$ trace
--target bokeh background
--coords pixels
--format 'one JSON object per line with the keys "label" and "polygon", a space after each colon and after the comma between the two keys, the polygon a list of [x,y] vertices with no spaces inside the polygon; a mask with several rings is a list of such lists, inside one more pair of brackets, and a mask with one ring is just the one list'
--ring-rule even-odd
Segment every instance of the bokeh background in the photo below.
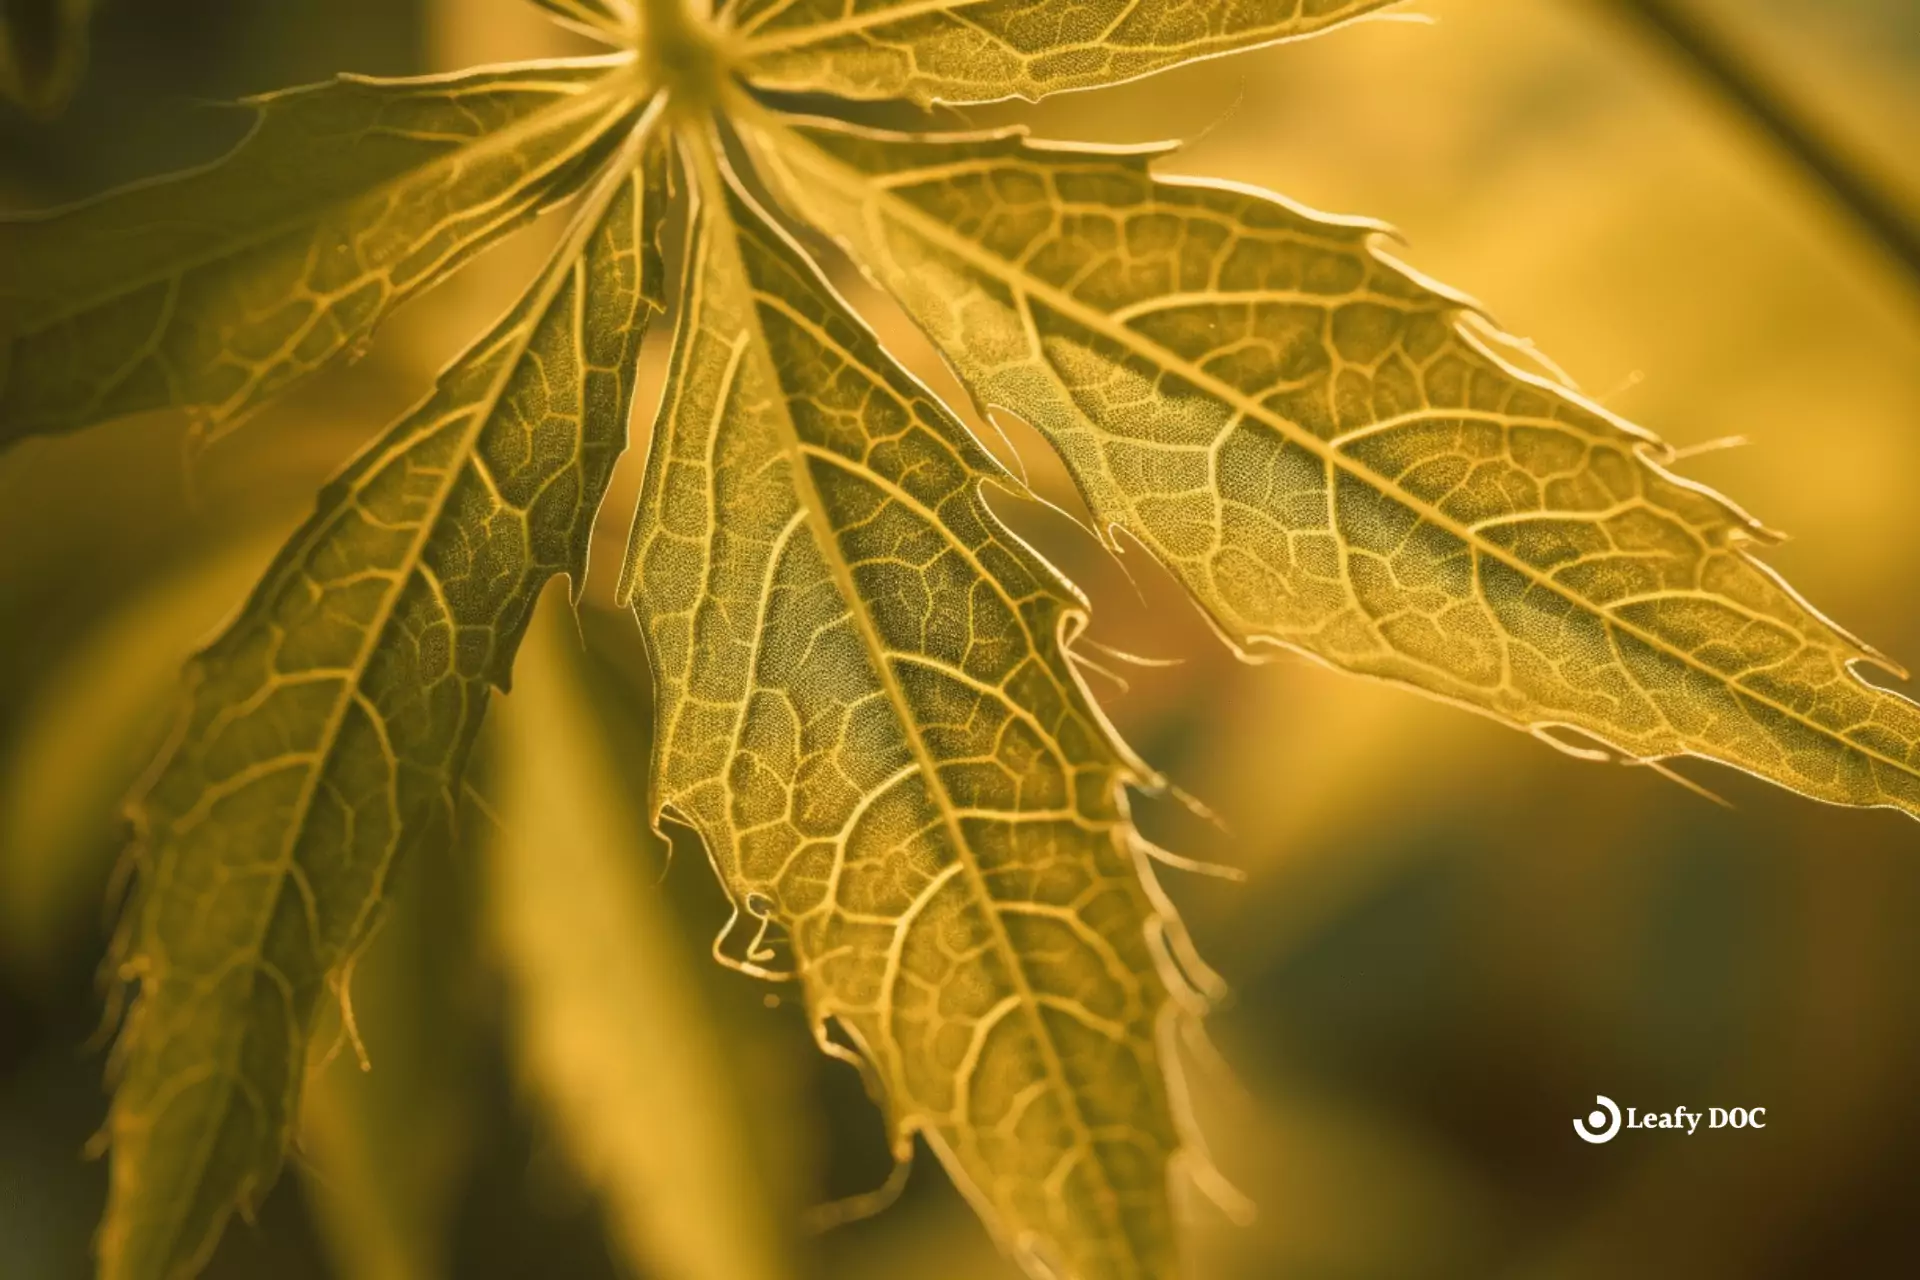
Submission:
{"label": "bokeh background", "polygon": [[[1822,809],[1713,767],[1681,765],[1722,807],[1649,770],[1587,764],[1460,711],[1294,661],[1251,667],[1229,657],[1174,588],[1137,554],[1114,561],[1075,526],[1057,467],[1017,438],[1037,488],[1067,511],[998,504],[1091,594],[1097,640],[1178,664],[1089,677],[1126,736],[1220,818],[1143,799],[1141,823],[1170,848],[1245,868],[1242,886],[1166,872],[1202,949],[1235,989],[1188,1071],[1218,1166],[1258,1207],[1248,1226],[1196,1203],[1197,1274],[1209,1277],[1766,1277],[1911,1275],[1920,1261],[1920,831],[1896,814]],[[1702,450],[1683,467],[1796,537],[1770,558],[1819,605],[1889,653],[1920,665],[1920,291],[1734,112],[1606,0],[1419,0],[1431,23],[1377,22],[1097,95],[967,113],[979,124],[1024,117],[1054,136],[1112,141],[1193,138],[1166,168],[1260,184],[1317,207],[1384,218],[1403,230],[1408,261],[1473,295],[1610,408]],[[434,370],[496,315],[539,260],[538,226],[397,316],[374,349],[206,451],[164,416],[17,447],[0,463],[0,1277],[83,1277],[106,1174],[84,1151],[105,1112],[97,976],[123,796],[156,746],[180,661],[228,614],[334,466],[423,392]],[[482,824],[463,846],[422,856],[355,982],[370,1073],[345,1049],[319,1073],[295,1159],[255,1222],[230,1228],[210,1276],[381,1280],[632,1275],[623,1233],[637,1210],[597,1195],[528,1076]],[[793,1229],[801,1206],[878,1185],[890,1166],[878,1120],[851,1071],[817,1054],[789,995],[717,967],[707,953],[725,908],[699,853],[634,837],[631,906],[652,931],[639,951],[610,942],[600,973],[616,991],[645,958],[633,1017],[590,1019],[562,1043],[606,1069],[605,1140],[656,1156],[717,1125],[742,1152],[737,1205],[679,1217],[695,1248],[743,1213],[774,1223],[795,1277],[975,1279],[1012,1275],[934,1161],[923,1156],[894,1209],[819,1237]],[[207,104],[344,70],[402,74],[567,51],[567,38],[521,0],[101,0],[89,79],[57,122],[0,110],[0,204],[31,209],[219,154],[245,122]],[[1909,0],[1692,0],[1698,9],[1894,197],[1920,209],[1920,9]],[[646,666],[635,630],[605,606],[612,577],[600,559],[576,635],[609,749],[593,801],[631,828],[644,796]],[[1599,1092],[1641,1109],[1764,1106],[1765,1131],[1632,1134],[1593,1148],[1569,1131]],[[936,384],[951,387],[899,319],[848,276],[844,285]],[[637,447],[600,533],[623,542]],[[693,1100],[669,1090],[681,1059],[712,1064]],[[549,643],[580,649],[573,625],[552,609]],[[660,382],[654,343],[635,439]],[[676,1276],[670,1248],[639,1269]]]}

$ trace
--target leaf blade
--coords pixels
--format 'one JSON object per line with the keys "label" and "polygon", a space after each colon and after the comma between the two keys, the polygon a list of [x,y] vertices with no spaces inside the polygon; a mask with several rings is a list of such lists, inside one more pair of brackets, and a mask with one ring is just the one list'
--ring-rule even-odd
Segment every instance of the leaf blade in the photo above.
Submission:
{"label": "leaf blade", "polygon": [[745,75],[761,88],[866,99],[905,97],[920,103],[979,103],[1014,97],[1034,100],[1052,93],[1120,84],[1181,64],[1300,38],[1362,16],[1395,0],[1242,0],[1214,5],[1182,4],[1167,0],[876,0],[852,6],[837,0],[748,0],[728,11]]}
{"label": "leaf blade", "polygon": [[996,522],[981,496],[983,478],[1001,473],[959,424],[883,352],[801,255],[732,182],[708,174],[671,370],[623,585],[647,633],[657,681],[655,813],[698,831],[735,906],[788,930],[822,1047],[831,1021],[857,1043],[901,1159],[923,1133],[1004,1246],[1029,1265],[1080,1278],[1173,1276],[1178,1264],[1168,1179],[1183,1146],[1158,1039],[1173,1010],[1152,939],[1171,922],[1140,860],[1122,787],[1139,773],[1087,698],[1063,652],[1084,607],[1048,566]]}
{"label": "leaf blade", "polygon": [[1880,659],[1805,604],[1749,552],[1769,535],[1723,499],[1664,470],[1655,438],[1499,356],[1499,337],[1462,315],[1467,305],[1379,253],[1373,225],[1325,218],[1245,187],[1151,176],[1152,155],[1032,144],[1012,132],[927,140],[825,127],[759,134],[789,199],[853,250],[928,331],[982,401],[1023,415],[1057,446],[1103,528],[1124,528],[1171,568],[1239,648],[1290,647],[1342,667],[1412,686],[1542,733],[1571,729],[1644,761],[1691,754],[1724,762],[1820,800],[1920,811],[1920,708],[1859,678],[1854,665]]}
{"label": "leaf blade", "polygon": [[609,57],[517,66],[406,81],[348,76],[255,99],[256,126],[228,156],[202,169],[136,185],[51,213],[0,221],[0,258],[10,264],[0,284],[0,446],[170,405],[215,428],[238,419],[293,382],[367,340],[385,314],[577,187],[618,122],[639,110],[617,79],[623,58]]}
{"label": "leaf blade", "polygon": [[135,809],[142,883],[124,924],[121,973],[139,987],[115,1054],[119,1079],[109,1123],[114,1165],[99,1251],[105,1280],[137,1280],[191,1274],[209,1256],[230,1211],[250,1206],[275,1177],[299,1095],[307,1037],[327,985],[337,982],[375,924],[392,862],[410,848],[446,835],[459,776],[493,686],[503,686],[534,595],[555,572],[579,578],[592,517],[624,438],[638,340],[659,297],[657,161],[606,180],[541,284],[443,376],[436,393],[355,460],[288,544],[236,621],[194,664],[175,746]]}

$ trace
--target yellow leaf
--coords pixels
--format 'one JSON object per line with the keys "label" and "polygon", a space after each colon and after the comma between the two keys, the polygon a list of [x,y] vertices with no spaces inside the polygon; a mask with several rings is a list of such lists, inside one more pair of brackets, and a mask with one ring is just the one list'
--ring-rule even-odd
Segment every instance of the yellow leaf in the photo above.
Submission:
{"label": "yellow leaf", "polygon": [[[1125,787],[1148,779],[1094,707],[1067,656],[1087,613],[1078,595],[992,516],[982,486],[1012,483],[939,402],[901,370],[745,192],[759,180],[847,247],[903,302],[985,405],[1024,416],[1058,449],[1109,540],[1124,532],[1172,569],[1242,654],[1292,650],[1433,694],[1547,736],[1602,743],[1635,760],[1711,756],[1825,800],[1920,811],[1920,709],[1856,674],[1874,656],[1803,603],[1752,554],[1766,533],[1724,500],[1675,476],[1659,442],[1576,395],[1446,292],[1384,256],[1375,226],[1319,216],[1244,187],[1153,176],[1155,154],[1032,144],[1017,132],[930,138],[781,120],[781,94],[974,102],[1106,85],[1363,17],[1379,0],[536,0],[614,54],[408,81],[345,80],[259,99],[256,131],[221,164],[0,226],[0,444],[165,405],[219,428],[371,334],[383,313],[556,200],[594,188],[556,264],[521,305],[331,487],[235,623],[193,667],[189,703],[137,816],[147,842],[119,959],[139,993],[121,1045],[110,1210],[101,1238],[105,1280],[177,1280],[206,1260],[231,1209],[251,1207],[278,1171],[316,1016],[378,918],[395,858],[444,837],[464,761],[544,582],[580,570],[629,407],[639,335],[660,294],[669,130],[699,161],[674,353],[623,581],[657,670],[652,819],[697,831],[747,929],[744,968],[799,978],[821,1047],[861,1065],[901,1159],[924,1137],[1003,1245],[1039,1277],[1164,1280],[1180,1258],[1169,1183],[1192,1151],[1162,1038],[1192,997],[1180,929],[1146,870]],[[617,1206],[631,1254],[657,1268],[749,1272],[771,1265],[751,1230],[702,1254],[641,1191],[709,1196],[735,1155],[662,1192],[660,1166],[591,1129],[605,1055],[555,1049],[612,1005],[665,999],[660,989],[595,985],[555,921],[576,912],[635,956],[644,942],[562,896],[613,881],[604,857],[551,884],[518,845],[501,851],[528,914],[506,922],[536,1055],[580,1157]],[[526,711],[517,809],[544,795],[580,859],[621,843],[598,762],[573,729],[591,699],[557,675]],[[765,171],[737,181],[724,150],[739,141]]]}
{"label": "yellow leaf", "polygon": [[1019,132],[916,138],[826,125],[768,126],[757,135],[794,207],[844,241],[916,317],[983,403],[1020,414],[1057,446],[1102,528],[1126,530],[1175,573],[1243,652],[1298,649],[1344,669],[1405,683],[1545,735],[1569,731],[1643,761],[1688,754],[1719,760],[1827,802],[1920,810],[1920,707],[1860,679],[1854,665],[1877,657],[1810,608],[1751,554],[1769,535],[1722,498],[1667,471],[1660,442],[1550,380],[1521,372],[1463,302],[1381,254],[1376,226],[1315,215],[1254,189],[1151,176],[1153,153],[1031,144]]}
{"label": "yellow leaf", "polygon": [[[982,483],[1008,481],[958,421],[884,353],[792,243],[767,222],[707,147],[704,162],[666,401],[656,427],[624,584],[647,635],[656,677],[656,812],[699,833],[737,909],[787,937],[822,1047],[834,1050],[830,1026],[854,1044],[904,1160],[916,1132],[926,1137],[1004,1245],[1039,1273],[1093,1279],[1173,1276],[1178,1253],[1168,1179],[1183,1150],[1159,1039],[1172,1015],[1161,948],[1171,920],[1153,896],[1122,788],[1141,776],[1083,690],[1064,648],[1084,623],[1084,603],[987,509]],[[764,967],[774,948],[756,938],[746,964]]]}
{"label": "yellow leaf", "polygon": [[349,77],[251,100],[259,119],[249,136],[223,160],[204,169],[132,186],[54,213],[0,221],[0,447],[149,409],[180,407],[211,427],[236,419],[305,374],[366,342],[391,308],[450,273],[482,248],[577,188],[605,153],[609,129],[640,110],[630,84],[612,72],[631,58],[620,56],[492,69],[412,81]]}
{"label": "yellow leaf", "polygon": [[581,574],[592,517],[624,439],[636,352],[661,281],[656,237],[663,149],[653,144],[604,179],[549,270],[509,316],[448,370],[432,397],[359,456],[324,492],[318,510],[284,548],[236,622],[189,668],[189,695],[172,750],[135,811],[141,886],[125,921],[121,974],[139,987],[116,1053],[120,1075],[108,1128],[113,1154],[109,1208],[100,1243],[103,1280],[159,1280],[193,1272],[211,1252],[230,1210],[253,1206],[275,1178],[296,1109],[311,1028],[329,984],[338,984],[377,920],[396,858],[445,838],[463,767],[493,687],[502,686],[538,591],[556,573]]}
{"label": "yellow leaf", "polygon": [[1051,93],[1119,84],[1171,67],[1306,36],[1381,8],[1395,0],[959,0],[743,0],[725,14],[736,56],[748,78],[761,87],[796,92],[823,92],[856,99],[903,97],[919,102],[979,103],[1018,96],[1032,101]]}

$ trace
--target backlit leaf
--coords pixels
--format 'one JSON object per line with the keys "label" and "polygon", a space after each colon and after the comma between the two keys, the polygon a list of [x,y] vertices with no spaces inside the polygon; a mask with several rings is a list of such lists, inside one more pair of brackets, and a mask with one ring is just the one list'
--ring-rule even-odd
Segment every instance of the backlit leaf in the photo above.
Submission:
{"label": "backlit leaf", "polygon": [[498,327],[449,368],[432,397],[371,446],[323,493],[318,510],[282,551],[236,622],[189,668],[189,700],[164,766],[136,809],[141,887],[128,915],[121,973],[139,988],[117,1051],[120,1079],[108,1127],[113,1149],[110,1202],[100,1244],[104,1280],[147,1280],[192,1273],[211,1251],[229,1211],[255,1205],[277,1173],[298,1097],[310,1030],[322,999],[376,924],[392,865],[412,847],[444,839],[462,768],[493,687],[502,687],[538,590],[558,572],[580,577],[592,517],[625,436],[636,348],[661,283],[655,232],[662,168],[656,146],[646,166],[603,182],[544,278]]}
{"label": "backlit leaf", "polygon": [[828,126],[762,134],[794,205],[846,242],[921,323],[983,402],[1019,413],[1059,448],[1101,527],[1128,531],[1179,576],[1233,642],[1250,652],[1292,647],[1349,670],[1403,682],[1541,732],[1570,729],[1642,760],[1689,754],[1717,759],[1824,801],[1920,810],[1920,707],[1860,680],[1852,666],[1874,656],[1808,607],[1749,553],[1765,532],[1719,497],[1670,474],[1659,442],[1554,383],[1518,372],[1461,303],[1378,253],[1376,227],[1313,215],[1256,190],[1150,176],[1152,154],[1031,145],[1018,133],[918,139]]}
{"label": "backlit leaf", "polygon": [[[889,358],[795,248],[708,159],[688,263],[667,399],[656,427],[624,584],[646,631],[657,683],[654,795],[659,816],[698,832],[739,912],[787,938],[823,1048],[833,1027],[856,1046],[902,1159],[922,1133],[1005,1246],[1041,1273],[1083,1278],[1172,1277],[1177,1263],[1168,1178],[1182,1151],[1158,1040],[1171,1009],[1155,946],[1170,923],[1151,896],[1122,788],[1139,774],[1083,691],[1063,649],[1084,621],[1084,603],[986,508],[981,485],[1005,477],[946,409]],[[775,950],[763,942],[748,945],[749,965]]]}
{"label": "backlit leaf", "polygon": [[[1123,531],[1173,571],[1242,654],[1295,651],[1640,760],[1705,755],[1829,801],[1920,810],[1920,709],[1855,674],[1874,655],[1813,612],[1752,556],[1765,531],[1722,499],[1671,474],[1662,445],[1532,368],[1466,304],[1385,257],[1373,226],[1314,215],[1257,190],[1153,176],[1154,152],[1037,145],[1018,133],[915,137],[781,118],[782,95],[973,103],[1109,85],[1364,18],[1386,0],[533,0],[613,54],[411,80],[348,78],[256,99],[256,127],[222,162],[40,216],[0,220],[0,445],[169,406],[216,432],[372,334],[383,316],[516,226],[590,187],[553,263],[520,304],[330,486],[227,631],[190,666],[186,704],[135,813],[137,879],[116,958],[135,994],[118,1049],[103,1280],[179,1280],[200,1269],[233,1209],[251,1210],[278,1174],[329,992],[342,992],[405,857],[449,843],[466,758],[545,584],[564,572],[578,585],[631,403],[640,337],[662,298],[661,223],[679,147],[696,162],[676,337],[619,595],[638,617],[656,674],[651,819],[696,833],[734,904],[736,965],[799,980],[820,1047],[860,1065],[901,1160],[924,1138],[1009,1253],[1046,1280],[1171,1280],[1180,1270],[1172,1180],[1197,1159],[1165,1037],[1197,1005],[1180,928],[1147,869],[1125,788],[1152,780],[1102,719],[1069,660],[1087,604],[989,510],[985,485],[1015,486],[948,410],[898,366],[748,193],[764,183],[892,290],[986,407],[1023,416],[1058,449],[1110,543]],[[759,1209],[726,1194],[754,1153],[732,1126],[631,857],[640,846],[597,733],[599,705],[556,641],[513,706],[505,841],[492,852],[494,926],[512,977],[526,1065],[637,1268],[719,1280],[775,1274],[781,1248]],[[341,1199],[355,1270],[433,1272],[456,1156],[425,1146],[383,1165],[368,1116],[403,1112],[423,1077],[398,1076],[357,1122],[314,1109],[316,1145],[369,1172]]]}
{"label": "backlit leaf", "polygon": [[514,995],[514,1040],[525,1074],[584,1180],[598,1191],[633,1274],[673,1280],[777,1280],[789,1273],[768,1199],[759,1193],[755,1145],[727,1083],[729,1068],[677,936],[659,874],[667,853],[641,815],[642,787],[631,761],[616,758],[606,720],[609,691],[578,652],[581,634],[551,593],[529,641],[514,693],[502,706],[498,830],[491,845],[488,914]]}
{"label": "backlit leaf", "polygon": [[901,97],[926,102],[976,103],[1016,96],[1032,100],[1054,92],[1119,84],[1177,65],[1302,37],[1382,7],[1391,0],[801,0],[745,0],[729,11],[744,71],[760,87],[791,91],[817,91],[858,99]]}
{"label": "backlit leaf", "polygon": [[172,406],[216,426],[249,411],[299,377],[363,343],[393,306],[442,278],[483,247],[579,186],[611,125],[638,110],[615,58],[524,65],[413,81],[345,77],[252,100],[259,117],[248,137],[222,161],[201,170],[127,188],[54,213],[0,223],[0,448],[29,435],[72,430],[121,415]]}

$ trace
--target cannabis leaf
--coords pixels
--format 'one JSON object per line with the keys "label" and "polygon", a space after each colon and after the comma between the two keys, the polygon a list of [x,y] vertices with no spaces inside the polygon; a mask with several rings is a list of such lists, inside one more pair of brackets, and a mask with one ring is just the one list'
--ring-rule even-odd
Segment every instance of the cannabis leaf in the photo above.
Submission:
{"label": "cannabis leaf", "polygon": [[1079,600],[986,509],[980,486],[1000,474],[981,446],[883,351],[703,145],[703,199],[688,252],[677,341],[633,536],[628,582],[659,680],[654,790],[662,813],[699,831],[738,908],[788,931],[822,1045],[831,1020],[856,1044],[885,1101],[899,1159],[920,1130],[941,1150],[1007,1246],[1065,1276],[1169,1275],[1177,1256],[1167,1198],[1168,1166],[1180,1145],[1155,1040],[1167,997],[1149,947],[1165,923],[1139,876],[1122,785],[1141,776],[1090,704],[1062,649],[1085,618]]}
{"label": "cannabis leaf", "polygon": [[663,151],[656,143],[605,179],[546,276],[509,316],[444,375],[435,394],[354,461],[276,560],[238,620],[192,666],[178,746],[136,808],[142,893],[128,915],[122,973],[140,984],[118,1051],[122,1070],[108,1127],[115,1152],[108,1217],[100,1245],[104,1277],[190,1274],[208,1256],[232,1207],[252,1205],[277,1172],[295,1110],[310,1029],[322,996],[375,924],[394,860],[449,822],[458,779],[493,685],[503,685],[535,596],[553,573],[580,575],[591,521],[624,436],[635,354],[660,283],[655,239]]}
{"label": "cannabis leaf", "polygon": [[1033,101],[1054,92],[1119,84],[1172,66],[1301,37],[1382,7],[1394,0],[1229,0],[1214,4],[1156,0],[743,0],[727,12],[743,71],[757,87],[793,91],[819,91],[856,99],[903,97],[919,102],[978,103],[1016,96]]}
{"label": "cannabis leaf", "polygon": [[0,223],[0,439],[0,445],[171,404],[216,427],[236,418],[341,353],[364,343],[387,312],[580,184],[641,106],[607,77],[608,59],[590,59],[419,80],[384,81],[352,76],[251,100],[259,118],[249,136],[225,159],[191,176],[132,188],[43,218]]}
{"label": "cannabis leaf", "polygon": [[[0,228],[0,445],[170,404],[218,430],[369,335],[384,314],[546,207],[581,196],[553,261],[519,305],[330,486],[228,631],[190,666],[188,707],[136,810],[138,883],[118,958],[137,992],[120,1041],[102,1270],[109,1280],[172,1280],[198,1271],[232,1210],[256,1204],[281,1163],[317,1013],[377,921],[398,860],[447,836],[466,758],[544,583],[563,571],[577,584],[629,411],[639,340],[664,295],[666,208],[685,209],[678,323],[621,585],[656,671],[652,817],[692,829],[755,935],[742,966],[766,975],[789,953],[821,1047],[862,1067],[901,1161],[924,1136],[1006,1248],[1039,1277],[1162,1280],[1179,1270],[1172,1178],[1197,1163],[1165,1034],[1198,1005],[1195,963],[1129,817],[1127,791],[1152,776],[1116,739],[1068,660],[1088,606],[989,510],[985,486],[1020,487],[877,340],[752,194],[763,189],[843,245],[922,325],[984,407],[1021,415],[1056,446],[1104,533],[1126,532],[1179,578],[1243,653],[1292,649],[1452,700],[1546,735],[1571,731],[1639,760],[1704,755],[1825,800],[1920,810],[1920,709],[1855,674],[1874,655],[1804,604],[1752,555],[1765,532],[1724,500],[1672,474],[1657,440],[1510,360],[1511,348],[1462,301],[1386,258],[1372,225],[1323,217],[1243,187],[1155,176],[1157,154],[1037,144],[1018,131],[950,136],[885,133],[782,111],[777,92],[966,103],[1102,86],[1361,18],[1382,0],[743,0],[715,16],[686,0],[535,0],[556,19],[613,47],[607,56],[385,82],[349,77],[256,100],[256,130],[221,163]],[[585,968],[542,914],[585,912],[519,844],[502,847],[499,944],[519,976],[532,1059]],[[572,1146],[611,1188],[658,1174],[583,1139],[593,1085],[547,1070]],[[611,885],[612,821],[569,813],[575,879]],[[547,671],[527,690],[553,724],[580,722],[580,690]],[[599,767],[520,758],[526,795]],[[686,1258],[684,1244],[633,1239],[636,1256]],[[741,1239],[739,1269],[770,1271],[765,1251]]]}
{"label": "cannabis leaf", "polygon": [[1352,670],[1409,684],[1540,732],[1571,728],[1641,761],[1690,754],[1721,760],[1822,800],[1920,811],[1920,707],[1860,680],[1852,664],[1880,659],[1807,606],[1749,553],[1768,533],[1717,495],[1674,477],[1655,438],[1500,358],[1498,336],[1466,315],[1467,304],[1408,273],[1377,250],[1378,227],[1313,215],[1259,191],[1151,176],[1152,150],[1122,153],[1030,144],[1020,132],[915,138],[830,125],[774,126],[759,133],[797,209],[847,242],[935,339],[983,403],[1020,413],[1056,445],[1101,528],[1126,530],[1182,580],[1233,643],[1253,654],[1289,647]]}

